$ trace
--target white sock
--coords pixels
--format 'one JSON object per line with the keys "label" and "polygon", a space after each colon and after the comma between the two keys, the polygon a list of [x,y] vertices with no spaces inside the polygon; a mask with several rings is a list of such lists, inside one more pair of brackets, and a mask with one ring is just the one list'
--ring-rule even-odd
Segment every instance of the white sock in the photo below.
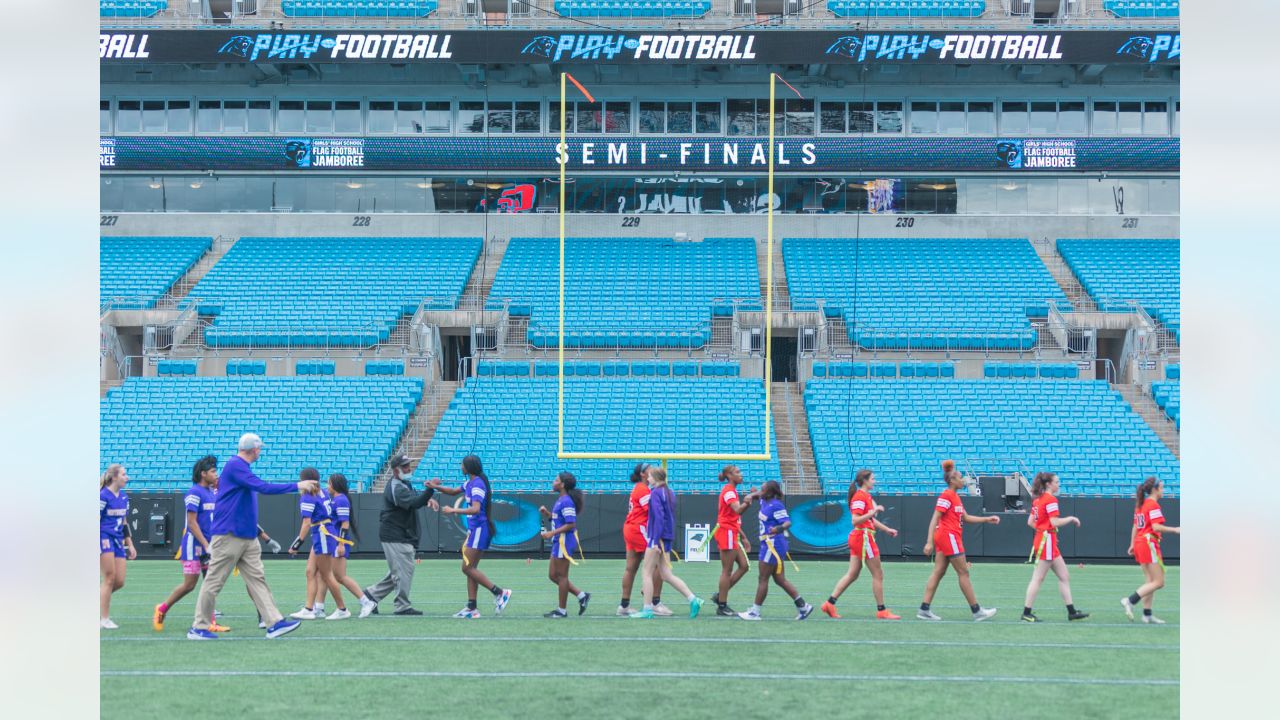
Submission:
{"label": "white sock", "polygon": [[691,594],[687,595],[686,599],[691,602],[696,598],[696,594],[690,593]]}
{"label": "white sock", "polygon": [[558,608],[558,612],[562,614],[567,614],[566,609],[564,606],[562,606]]}
{"label": "white sock", "polygon": [[648,610],[652,611],[654,609],[654,605],[651,603],[645,603],[643,607],[645,609],[643,610]]}
{"label": "white sock", "polygon": [[760,614],[762,610],[762,606],[757,604],[753,604],[750,608],[751,613]]}
{"label": "white sock", "polygon": [[577,599],[581,600],[585,598],[586,597],[586,593],[585,591],[581,591],[576,595]]}

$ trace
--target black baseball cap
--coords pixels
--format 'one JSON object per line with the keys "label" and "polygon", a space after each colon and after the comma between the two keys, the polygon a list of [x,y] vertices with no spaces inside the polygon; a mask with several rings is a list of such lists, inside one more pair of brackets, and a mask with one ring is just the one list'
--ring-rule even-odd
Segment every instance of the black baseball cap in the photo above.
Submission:
{"label": "black baseball cap", "polygon": [[411,463],[410,458],[404,454],[398,454],[391,460],[391,467],[398,468],[408,467]]}

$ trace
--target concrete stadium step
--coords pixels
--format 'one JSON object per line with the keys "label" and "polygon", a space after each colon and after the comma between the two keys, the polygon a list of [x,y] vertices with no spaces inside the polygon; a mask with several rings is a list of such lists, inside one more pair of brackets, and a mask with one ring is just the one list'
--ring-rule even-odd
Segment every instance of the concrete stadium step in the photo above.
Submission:
{"label": "concrete stadium step", "polygon": [[[782,253],[782,244],[780,238],[775,237],[773,252],[773,276],[774,312],[785,311],[791,308],[789,289]],[[767,279],[769,256],[767,250],[767,242],[763,239],[757,238],[756,243],[760,290],[761,302],[766,301],[768,288]]]}
{"label": "concrete stadium step", "polygon": [[[421,459],[428,447],[441,418],[462,384],[458,381],[448,381],[438,380],[428,385],[424,390],[423,398],[414,409],[391,457],[404,453],[412,460],[417,461]],[[390,457],[374,484],[372,492],[381,492],[391,477]]]}
{"label": "concrete stadium step", "polygon": [[1032,241],[1032,245],[1055,281],[1072,304],[1074,311],[1079,312],[1096,312],[1098,308],[1096,304],[1084,289],[1079,280],[1058,251],[1054,242],[1046,239],[1038,241]]}
{"label": "concrete stadium step", "polygon": [[803,394],[799,383],[787,382],[776,382],[771,384],[771,408],[779,463],[786,492],[814,494],[821,492],[808,427],[807,415],[803,403]]}
{"label": "concrete stadium step", "polygon": [[174,285],[158,305],[165,305],[176,302],[186,297],[194,287],[229,251],[239,239],[234,237],[216,237],[213,241],[209,249]]}
{"label": "concrete stadium step", "polygon": [[509,244],[510,238],[491,237],[485,240],[481,254],[464,289],[459,302],[459,309],[476,309],[484,307],[501,263]]}
{"label": "concrete stadium step", "polygon": [[1180,458],[1180,433],[1175,424],[1142,386],[1134,384],[1114,384],[1110,385],[1118,391],[1133,410],[1137,412],[1175,457]]}

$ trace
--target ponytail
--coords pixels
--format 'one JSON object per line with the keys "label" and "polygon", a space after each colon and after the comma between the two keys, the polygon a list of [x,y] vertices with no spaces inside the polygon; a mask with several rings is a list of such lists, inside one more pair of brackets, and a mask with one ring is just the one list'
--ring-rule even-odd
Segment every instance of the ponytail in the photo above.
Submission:
{"label": "ponytail", "polygon": [[[329,477],[328,482],[332,488],[335,495],[343,495],[348,501],[350,505],[349,488],[349,483],[346,477],[341,473],[334,473]],[[348,519],[353,537],[357,540],[359,540],[358,530],[356,524],[355,513],[351,512]]]}
{"label": "ponytail", "polygon": [[1154,476],[1149,476],[1138,486],[1135,497],[1136,502],[1136,506],[1139,510],[1142,505],[1150,494],[1154,491],[1156,487],[1160,485],[1160,480]]}
{"label": "ponytail", "polygon": [[764,483],[761,489],[761,500],[779,499],[780,500],[784,498],[783,492],[780,485],[777,481],[771,480]]}
{"label": "ponytail", "polygon": [[102,474],[100,480],[100,490],[106,488],[120,473],[124,469],[121,464],[116,463],[110,465]]}
{"label": "ponytail", "polygon": [[951,479],[957,474],[955,461],[951,459],[942,460],[941,468],[942,466],[944,484],[949,484]]}
{"label": "ponytail", "polygon": [[1043,494],[1056,475],[1051,472],[1042,471],[1037,473],[1033,481],[1031,491],[1033,496],[1037,497]]}
{"label": "ponytail", "polygon": [[873,473],[872,470],[863,468],[857,471],[854,480],[850,485],[847,492],[846,502],[846,506],[851,505],[854,494],[863,486]]}
{"label": "ponytail", "polygon": [[727,482],[728,475],[731,470],[736,469],[736,465],[727,465],[723,467],[718,476],[718,480],[721,482]]}
{"label": "ponytail", "polygon": [[571,473],[567,471],[563,471],[556,476],[559,479],[566,494],[570,498],[574,505],[576,514],[582,511],[584,501],[584,497],[582,491],[576,488],[576,477]]}
{"label": "ponytail", "polygon": [[465,457],[462,461],[462,469],[468,476],[480,478],[484,485],[485,497],[482,507],[484,512],[491,538],[496,535],[496,527],[490,513],[492,494],[490,481],[484,473],[481,459],[473,454]]}
{"label": "ponytail", "polygon": [[649,463],[641,462],[635,465],[629,479],[633,483],[639,482],[645,479],[645,475],[651,466]]}

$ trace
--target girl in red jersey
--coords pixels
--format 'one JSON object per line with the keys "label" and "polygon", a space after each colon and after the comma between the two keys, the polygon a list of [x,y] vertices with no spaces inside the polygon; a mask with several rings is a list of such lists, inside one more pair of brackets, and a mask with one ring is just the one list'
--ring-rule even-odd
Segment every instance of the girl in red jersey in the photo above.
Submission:
{"label": "girl in red jersey", "polygon": [[836,620],[841,617],[836,610],[836,602],[843,592],[858,578],[864,563],[871,573],[873,594],[877,604],[876,618],[884,620],[897,620],[901,618],[887,609],[884,602],[882,569],[879,550],[875,540],[877,530],[885,532],[891,537],[897,537],[898,531],[883,524],[877,519],[877,515],[885,510],[884,506],[875,503],[870,494],[876,483],[874,471],[860,468],[848,490],[846,504],[851,514],[853,528],[848,539],[850,554],[849,569],[837,583],[831,595],[821,607],[822,611]]}
{"label": "girl in red jersey", "polygon": [[622,530],[626,554],[626,563],[622,580],[622,596],[616,614],[620,616],[628,616],[635,612],[630,606],[630,600],[636,574],[640,567],[648,544],[646,533],[650,489],[647,480],[647,474],[650,464],[641,462],[636,465],[630,477],[633,487],[628,500],[628,511]]}
{"label": "girl in red jersey", "polygon": [[736,489],[743,479],[740,469],[735,464],[723,467],[718,479],[723,483],[717,502],[717,523],[713,534],[719,550],[722,567],[717,591],[710,599],[717,605],[717,616],[736,617],[737,613],[728,606],[728,594],[731,588],[741,580],[749,570],[748,554],[751,546],[741,532],[741,515],[761,493],[757,490],[752,490],[744,497],[740,498]]}
{"label": "girl in red jersey", "polygon": [[1163,483],[1154,476],[1146,479],[1138,488],[1136,494],[1136,508],[1128,552],[1142,568],[1146,581],[1131,595],[1120,601],[1129,620],[1134,620],[1133,610],[1141,600],[1143,607],[1142,622],[1149,624],[1165,624],[1152,614],[1154,592],[1164,587],[1165,572],[1160,543],[1162,533],[1169,532],[1180,535],[1180,528],[1167,525],[1158,502],[1163,496]]}
{"label": "girl in red jersey", "polygon": [[964,486],[963,476],[957,471],[953,460],[946,460],[941,463],[947,488],[937,499],[934,512],[928,526],[928,539],[924,548],[924,555],[931,555],[937,549],[934,559],[934,567],[926,585],[923,601],[917,614],[918,619],[937,621],[943,619],[931,611],[930,606],[938,585],[950,565],[955,569],[960,588],[971,610],[974,621],[983,621],[995,615],[997,610],[993,608],[984,608],[977,602],[970,578],[962,540],[962,523],[981,523],[998,524],[1000,520],[997,515],[983,517],[968,514],[956,491]]}
{"label": "girl in red jersey", "polygon": [[1057,577],[1060,594],[1066,606],[1069,622],[1088,618],[1089,614],[1077,610],[1073,604],[1068,569],[1059,551],[1057,534],[1059,528],[1068,525],[1080,526],[1080,520],[1075,516],[1060,517],[1057,495],[1060,480],[1056,474],[1048,472],[1038,472],[1032,483],[1033,505],[1027,524],[1036,531],[1031,556],[1036,563],[1030,583],[1027,589],[1024,608],[1021,619],[1026,622],[1039,622],[1038,617],[1033,614],[1032,609],[1037,594],[1048,572],[1052,570]]}

